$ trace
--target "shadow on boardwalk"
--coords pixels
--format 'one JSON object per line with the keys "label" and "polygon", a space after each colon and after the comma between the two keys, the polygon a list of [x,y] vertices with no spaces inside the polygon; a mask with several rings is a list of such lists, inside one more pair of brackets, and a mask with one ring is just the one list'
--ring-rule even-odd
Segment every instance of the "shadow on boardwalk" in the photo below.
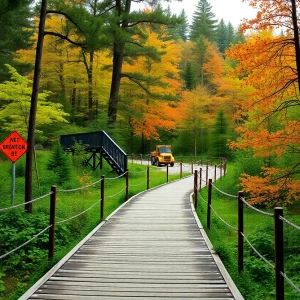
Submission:
{"label": "shadow on boardwalk", "polygon": [[158,299],[243,299],[218,258],[210,249],[210,244],[195,213],[192,208],[190,197],[193,186],[192,176],[136,195],[116,211],[103,222],[84,240],[75,248],[60,262],[23,295],[20,299]]}

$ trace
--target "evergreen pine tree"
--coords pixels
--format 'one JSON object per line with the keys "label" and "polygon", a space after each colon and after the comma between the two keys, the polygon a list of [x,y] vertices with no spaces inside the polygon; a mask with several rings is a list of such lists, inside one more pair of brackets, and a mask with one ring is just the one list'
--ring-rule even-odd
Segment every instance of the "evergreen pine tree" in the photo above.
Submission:
{"label": "evergreen pine tree", "polygon": [[[15,67],[17,66],[16,62],[13,61],[13,57],[16,51],[20,49],[27,49],[30,45],[30,37],[33,31],[27,30],[32,27],[31,20],[32,15],[30,9],[30,5],[34,0],[18,0],[13,1],[5,0],[1,0],[0,3],[0,73],[0,82],[6,80],[9,74],[5,72],[4,64],[8,64]],[[28,65],[22,65],[18,64],[18,69],[22,73],[28,70]]]}
{"label": "evergreen pine tree", "polygon": [[237,32],[234,37],[233,44],[244,43],[246,42],[246,39],[243,33],[239,33],[240,26],[239,25]]}
{"label": "evergreen pine tree", "polygon": [[200,35],[197,40],[196,40],[192,49],[193,56],[195,57],[195,69],[199,71],[196,75],[197,78],[197,82],[201,84],[203,86],[205,82],[204,68],[203,68],[205,63],[209,61],[210,56],[207,50],[208,48],[208,40],[202,35]]}
{"label": "evergreen pine tree", "polygon": [[227,141],[229,137],[229,133],[228,135],[229,130],[229,126],[227,118],[225,117],[225,113],[223,109],[221,109],[218,114],[216,118],[215,123],[213,127],[213,137],[212,141],[213,151],[214,155],[219,157],[222,156],[228,157],[230,152],[230,151],[227,145]]}
{"label": "evergreen pine tree", "polygon": [[228,22],[227,26],[227,30],[225,31],[227,31],[225,44],[225,49],[231,48],[230,47],[230,45],[234,43],[235,37],[235,31],[233,25],[232,26],[231,22]]}
{"label": "evergreen pine tree", "polygon": [[212,11],[212,7],[208,2],[207,0],[199,0],[197,7],[196,5],[196,10],[193,15],[191,27],[190,38],[192,41],[196,41],[199,37],[201,35],[202,35],[208,39],[209,41],[213,42],[216,40],[216,36],[217,20],[215,19],[215,15]]}
{"label": "evergreen pine tree", "polygon": [[227,32],[227,28],[223,19],[222,18],[218,25],[217,32],[217,45],[220,52],[224,54],[225,50],[226,50]]}
{"label": "evergreen pine tree", "polygon": [[185,82],[185,85],[186,89],[191,90],[195,88],[195,74],[193,70],[192,69],[192,65],[190,61],[188,62],[187,63],[183,74],[183,78]]}
{"label": "evergreen pine tree", "polygon": [[183,41],[186,42],[188,38],[188,26],[189,28],[188,19],[185,11],[184,8],[179,16],[179,17],[183,19],[183,23],[179,25],[178,26],[179,34]]}

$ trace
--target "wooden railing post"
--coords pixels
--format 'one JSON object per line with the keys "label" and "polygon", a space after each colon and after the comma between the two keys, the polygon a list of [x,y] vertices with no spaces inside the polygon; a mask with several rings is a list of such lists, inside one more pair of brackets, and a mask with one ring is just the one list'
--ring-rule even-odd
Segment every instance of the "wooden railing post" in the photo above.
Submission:
{"label": "wooden railing post", "polygon": [[180,162],[180,179],[182,179],[182,162]]}
{"label": "wooden railing post", "polygon": [[166,181],[168,184],[169,180],[169,167],[167,164],[166,173]]}
{"label": "wooden railing post", "polygon": [[199,188],[201,191],[202,185],[202,168],[200,168],[199,174],[200,172],[200,177],[199,182],[200,180],[199,184]]}
{"label": "wooden railing post", "polygon": [[216,181],[217,167],[215,164],[214,173],[214,183]]}
{"label": "wooden railing post", "polygon": [[227,165],[227,159],[225,159],[224,162],[224,168],[223,173],[225,177]]}
{"label": "wooden railing post", "polygon": [[147,167],[147,191],[149,188],[149,167]]}
{"label": "wooden railing post", "polygon": [[56,203],[56,186],[52,186],[51,188],[50,201],[50,216],[49,225],[51,226],[49,229],[49,241],[48,258],[49,260],[53,258],[54,256],[55,235],[55,221]]}
{"label": "wooden railing post", "polygon": [[141,164],[142,166],[143,158],[142,153],[141,155],[140,153]]}
{"label": "wooden railing post", "polygon": [[126,172],[126,176],[125,174],[126,178],[126,194],[125,201],[127,201],[129,197],[129,172],[127,168]]}
{"label": "wooden railing post", "polygon": [[244,238],[242,234],[244,233],[244,219],[243,208],[244,208],[242,199],[243,197],[243,192],[239,192],[238,195],[238,271],[240,274],[243,270],[244,254]]}
{"label": "wooden railing post", "polygon": [[275,207],[274,210],[274,220],[275,242],[275,271],[276,293],[276,300],[284,300],[284,278],[281,274],[281,272],[284,273],[284,250],[283,225],[283,221],[279,219],[281,218],[279,217],[283,217],[283,208],[281,207]]}
{"label": "wooden railing post", "polygon": [[194,175],[194,204],[195,210],[197,209],[198,197],[198,172],[199,171],[195,170]]}
{"label": "wooden railing post", "polygon": [[206,182],[205,184],[207,187],[208,183],[208,165],[206,165]]}
{"label": "wooden railing post", "polygon": [[211,221],[211,210],[212,194],[212,179],[209,179],[208,188],[208,201],[207,206],[208,204],[207,209],[207,228],[210,229]]}
{"label": "wooden railing post", "polygon": [[101,178],[101,198],[100,213],[100,220],[103,220],[104,214],[104,196],[105,176],[102,175]]}

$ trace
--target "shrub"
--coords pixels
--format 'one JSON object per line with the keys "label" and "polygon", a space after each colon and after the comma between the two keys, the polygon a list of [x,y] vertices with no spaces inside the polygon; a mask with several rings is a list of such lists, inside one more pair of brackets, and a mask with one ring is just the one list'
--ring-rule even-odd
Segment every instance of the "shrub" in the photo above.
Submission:
{"label": "shrub", "polygon": [[70,179],[71,175],[71,162],[70,158],[63,150],[60,144],[56,143],[52,151],[52,153],[49,160],[47,165],[47,169],[50,170],[54,171],[56,173],[57,177],[58,184],[62,184]]}

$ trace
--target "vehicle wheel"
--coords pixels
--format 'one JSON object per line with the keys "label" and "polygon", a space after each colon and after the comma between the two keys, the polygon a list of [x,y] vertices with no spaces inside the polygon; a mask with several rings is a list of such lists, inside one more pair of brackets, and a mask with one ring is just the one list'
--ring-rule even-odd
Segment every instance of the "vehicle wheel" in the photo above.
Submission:
{"label": "vehicle wheel", "polygon": [[174,163],[171,163],[170,166],[173,167],[174,165]]}
{"label": "vehicle wheel", "polygon": [[160,163],[158,159],[156,159],[156,166],[159,167],[160,167]]}

